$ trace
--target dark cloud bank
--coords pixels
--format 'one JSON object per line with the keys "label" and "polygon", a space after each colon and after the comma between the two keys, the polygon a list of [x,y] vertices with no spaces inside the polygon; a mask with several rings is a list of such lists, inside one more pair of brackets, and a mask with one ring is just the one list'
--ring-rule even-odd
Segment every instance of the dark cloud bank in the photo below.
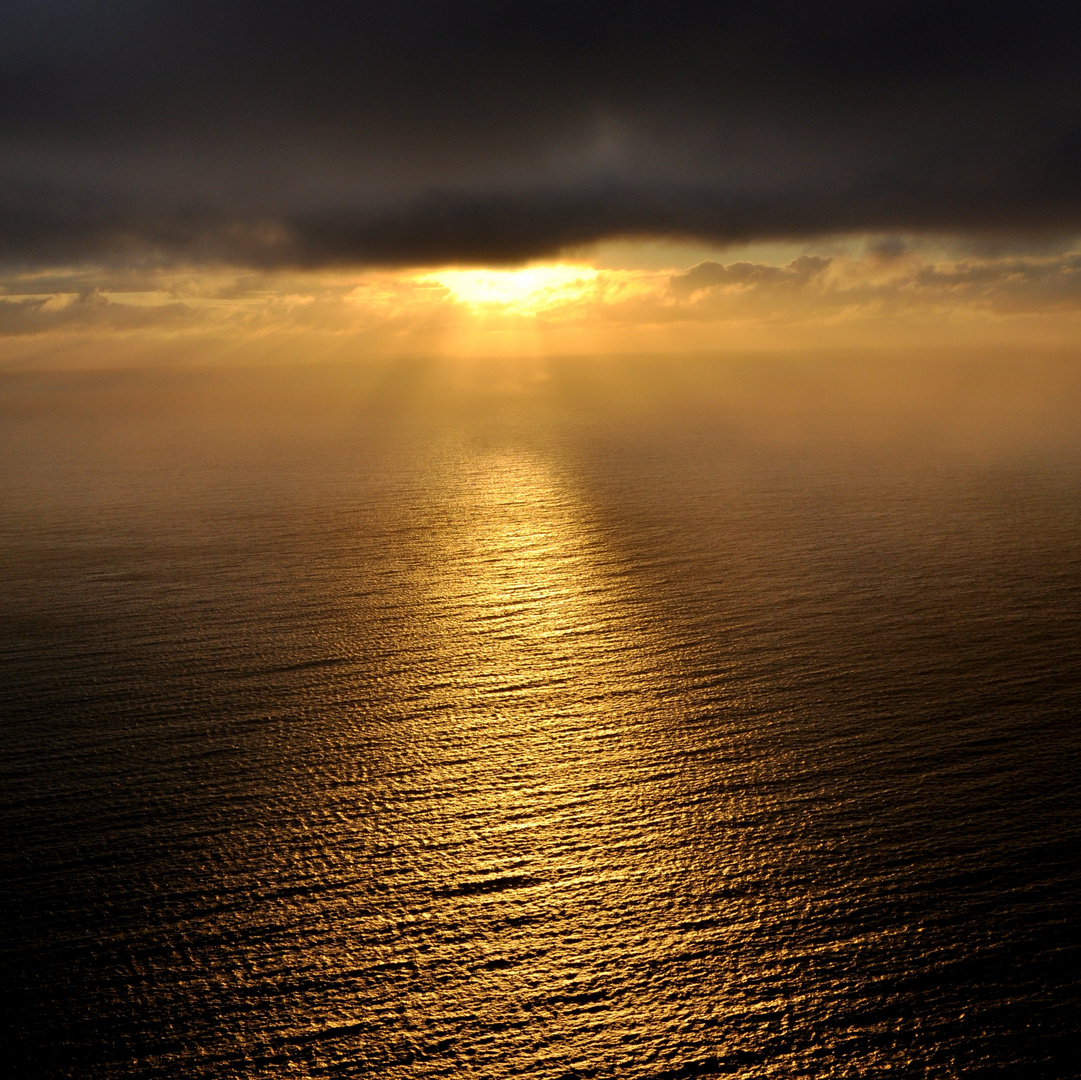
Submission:
{"label": "dark cloud bank", "polygon": [[378,3],[199,0],[12,0],[0,8],[0,259],[23,267],[68,261],[201,260],[267,265],[519,260],[610,236],[665,235],[724,241],[862,230],[1045,234],[1081,230],[1081,6],[1056,2],[745,3],[382,0]]}

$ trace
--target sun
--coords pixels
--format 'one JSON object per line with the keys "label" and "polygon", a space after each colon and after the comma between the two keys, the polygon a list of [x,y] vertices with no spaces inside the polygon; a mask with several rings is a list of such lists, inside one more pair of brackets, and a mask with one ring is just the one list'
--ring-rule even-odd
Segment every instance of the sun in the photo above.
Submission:
{"label": "sun", "polygon": [[579,299],[594,285],[599,271],[587,265],[550,264],[529,266],[516,269],[444,269],[425,274],[415,279],[426,284],[443,286],[458,302],[477,308],[495,308],[517,313],[527,314]]}

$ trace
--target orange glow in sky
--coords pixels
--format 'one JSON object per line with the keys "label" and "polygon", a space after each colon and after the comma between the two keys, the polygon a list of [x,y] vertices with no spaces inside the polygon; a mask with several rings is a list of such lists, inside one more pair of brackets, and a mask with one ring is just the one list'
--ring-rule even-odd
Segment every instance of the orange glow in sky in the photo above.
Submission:
{"label": "orange glow in sky", "polygon": [[1081,334],[1081,247],[1027,255],[980,254],[951,249],[946,239],[912,237],[886,245],[871,237],[851,235],[803,245],[766,244],[740,249],[712,249],[672,243],[626,241],[568,254],[565,259],[514,267],[339,268],[313,271],[161,266],[134,272],[90,266],[11,272],[0,281],[0,367],[127,366],[144,363],[290,362],[329,359],[356,361],[387,356],[525,356],[856,348],[1074,347]]}
{"label": "orange glow in sky", "polygon": [[443,286],[455,300],[477,307],[505,308],[509,313],[528,314],[581,299],[591,290],[599,271],[589,265],[552,264],[510,269],[462,269],[450,268],[423,274],[414,279],[418,282]]}

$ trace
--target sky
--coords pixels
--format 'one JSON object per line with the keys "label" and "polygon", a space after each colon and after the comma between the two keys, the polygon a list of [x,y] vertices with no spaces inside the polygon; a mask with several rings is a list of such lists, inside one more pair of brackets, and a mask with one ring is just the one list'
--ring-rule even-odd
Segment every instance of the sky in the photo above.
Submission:
{"label": "sky", "polygon": [[890,346],[1074,348],[1081,309],[1081,7],[1053,2],[653,2],[404,0],[388,3],[263,0],[9,0],[0,10],[0,365],[27,366],[207,359],[358,357],[421,353],[554,353]]}

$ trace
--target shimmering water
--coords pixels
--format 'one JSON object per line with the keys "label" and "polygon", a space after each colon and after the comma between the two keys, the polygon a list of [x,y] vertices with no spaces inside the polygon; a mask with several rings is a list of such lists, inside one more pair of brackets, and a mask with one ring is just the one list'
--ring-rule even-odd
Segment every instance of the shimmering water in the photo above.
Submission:
{"label": "shimmering water", "polygon": [[18,1075],[110,1077],[357,1076],[610,1077],[1073,1076],[1081,961],[1074,939],[1081,885],[1078,712],[1081,695],[1081,386],[1073,367],[751,360],[732,363],[419,365],[267,372],[7,376],[1,383],[0,844],[7,1055]]}

